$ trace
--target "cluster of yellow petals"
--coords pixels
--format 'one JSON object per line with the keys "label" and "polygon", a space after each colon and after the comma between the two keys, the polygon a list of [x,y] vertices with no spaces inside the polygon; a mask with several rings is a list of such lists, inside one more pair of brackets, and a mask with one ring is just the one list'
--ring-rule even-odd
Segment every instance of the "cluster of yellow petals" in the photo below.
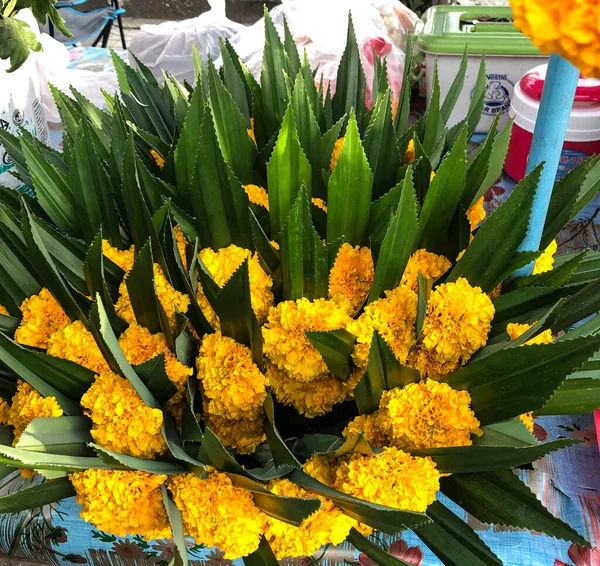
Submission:
{"label": "cluster of yellow petals", "polygon": [[177,225],[173,229],[179,254],[186,271],[188,268],[186,253],[186,249],[188,242],[181,228]]}
{"label": "cluster of yellow petals", "polygon": [[342,138],[337,139],[334,145],[331,156],[330,165],[330,170],[332,173],[338,161],[344,145],[345,137],[340,137]]}
{"label": "cluster of yellow petals", "polygon": [[[534,324],[530,324],[508,323],[506,330],[511,340],[515,340],[529,330]],[[553,338],[551,329],[547,329],[524,343],[523,345],[546,344],[552,344]]]}
{"label": "cluster of yellow petals", "polygon": [[373,456],[358,453],[350,454],[336,460],[324,455],[313,455],[304,466],[304,471],[319,481],[342,492],[367,501],[394,508],[423,513],[435,499],[439,486],[440,473],[436,470],[436,464],[428,457],[414,457],[392,446]]}
{"label": "cluster of yellow petals", "polygon": [[21,322],[14,335],[15,341],[23,345],[46,349],[51,335],[58,330],[70,323],[70,319],[48,289],[42,288],[39,294],[30,297],[24,300],[20,307],[22,314]]}
{"label": "cluster of yellow petals", "polygon": [[287,557],[292,558],[312,555],[322,547],[328,544],[341,544],[347,537],[351,528],[356,526],[357,521],[347,516],[330,501],[304,489],[286,479],[279,479],[271,482],[269,486],[270,491],[282,497],[311,498],[320,498],[322,507],[301,522],[298,527],[273,518],[267,518],[267,526],[265,535],[277,559],[281,560]]}
{"label": "cluster of yellow petals", "polygon": [[469,392],[453,390],[448,384],[428,379],[420,382],[383,392],[377,417],[377,425],[392,445],[402,449],[437,448],[460,446],[472,445],[471,434],[481,435],[480,424],[470,406],[471,398]]}
{"label": "cluster of yellow petals", "polygon": [[520,415],[520,419],[530,432],[533,433],[534,431],[534,423],[533,412],[527,412],[527,413]]}
{"label": "cluster of yellow petals", "polygon": [[151,156],[154,160],[158,167],[162,169],[163,168],[165,163],[165,159],[154,149],[150,148],[149,152]]}
{"label": "cluster of yellow petals", "polygon": [[480,223],[484,221],[486,217],[486,214],[484,206],[484,196],[482,196],[466,211],[466,215],[470,225],[470,230],[472,231],[476,229]]}
{"label": "cluster of yellow petals", "polygon": [[[171,325],[174,326],[176,322],[175,316],[177,311],[183,313],[187,312],[190,304],[190,300],[188,296],[177,291],[169,282],[158,264],[154,264],[153,269],[157,295]],[[128,323],[134,323],[136,320],[129,294],[125,281],[120,284],[119,291],[120,295],[115,306],[116,313]]]}
{"label": "cluster of yellow petals", "polygon": [[357,312],[366,300],[370,291],[374,276],[374,264],[370,249],[358,246],[354,247],[349,244],[345,243],[340,247],[330,273],[329,284],[329,297],[333,298],[337,295],[341,295],[350,301],[351,313]]}
{"label": "cluster of yellow petals", "polygon": [[[271,277],[262,269],[257,255],[248,250],[232,244],[215,252],[212,248],[206,248],[200,251],[200,258],[206,268],[215,282],[220,288],[224,287],[243,262],[248,258],[248,268],[250,287],[251,302],[254,313],[259,321],[263,321],[274,301],[272,289],[273,282]],[[199,284],[198,289],[198,297],[199,303],[208,321],[215,327],[216,315],[212,308],[205,310],[206,305],[210,306]]]}
{"label": "cluster of yellow petals", "polygon": [[536,260],[534,266],[533,273],[534,275],[543,273],[552,270],[554,266],[554,255],[557,251],[558,246],[556,240],[553,240]]}
{"label": "cluster of yellow petals", "polygon": [[511,0],[515,26],[528,36],[541,51],[547,54],[556,53],[562,56],[579,68],[585,77],[600,77],[600,15],[600,5],[597,1],[571,0],[566,2],[537,0]]}
{"label": "cluster of yellow petals", "polygon": [[135,255],[134,246],[132,246],[127,250],[120,250],[117,248],[112,246],[108,240],[102,240],[102,250],[104,255],[119,267],[126,272],[130,271],[133,266]]}
{"label": "cluster of yellow petals", "polygon": [[429,296],[427,311],[420,340],[408,361],[410,366],[418,369],[423,377],[438,378],[448,374],[467,362],[474,353],[486,344],[495,310],[491,300],[479,287],[472,287],[466,279],[460,277],[457,281],[440,285]]}
{"label": "cluster of yellow petals", "polygon": [[187,382],[187,378],[192,375],[193,369],[186,366],[178,360],[176,356],[169,350],[165,337],[162,333],[153,334],[143,326],[133,323],[119,336],[119,345],[129,363],[133,365],[139,365],[161,354],[165,355],[165,370],[168,377],[177,387],[179,391],[183,390]]}
{"label": "cluster of yellow petals", "polygon": [[254,118],[250,118],[250,128],[246,129],[249,137],[252,141],[255,147],[257,144],[254,129]]}
{"label": "cluster of yellow petals", "polygon": [[53,333],[49,339],[47,353],[52,356],[72,361],[97,373],[106,372],[109,368],[91,332],[85,328],[84,324],[79,320],[69,324],[61,329]]}
{"label": "cluster of yellow petals", "polygon": [[16,445],[21,435],[27,427],[35,418],[50,417],[59,417],[63,415],[63,411],[54,397],[47,397],[45,398],[41,395],[27,383],[20,380],[18,380],[17,390],[13,397],[9,409],[7,404],[3,399],[2,414],[4,423],[14,427],[14,436],[13,445]]}
{"label": "cluster of yellow petals", "polygon": [[199,543],[203,543],[208,547],[216,546],[224,551],[226,559],[232,560],[249,555],[257,549],[266,525],[266,516],[255,506],[251,493],[247,490],[233,485],[231,479],[224,473],[212,472],[206,481],[193,474],[171,476],[167,483],[176,505],[182,512],[185,532]]}
{"label": "cluster of yellow petals", "polygon": [[350,322],[347,329],[354,334],[357,340],[353,354],[353,358],[358,367],[365,369],[368,362],[368,357],[374,329],[378,331],[390,347],[398,360],[405,363],[410,350],[414,345],[416,338],[415,324],[416,320],[418,300],[417,293],[406,286],[401,285],[390,291],[386,291],[386,297],[375,301],[366,306],[362,315],[356,320]]}
{"label": "cluster of yellow petals", "polygon": [[9,316],[10,316],[10,314],[7,309],[4,305],[0,305],[0,315]]}
{"label": "cluster of yellow petals", "polygon": [[376,413],[359,415],[349,422],[342,434],[344,438],[348,439],[358,434],[362,434],[370,445],[376,447],[381,447],[390,446],[391,442],[389,438],[382,430],[379,425],[378,418],[378,412],[374,412]]}
{"label": "cluster of yellow petals", "polygon": [[213,333],[204,335],[197,360],[198,377],[201,381],[204,395],[207,400],[207,411],[213,415],[221,416],[232,420],[258,417],[267,394],[266,388],[268,383],[266,378],[252,359],[252,353],[250,349],[229,337],[223,336],[219,333]]}
{"label": "cluster of yellow petals", "polygon": [[344,310],[333,301],[322,299],[311,301],[305,298],[294,301],[285,301],[270,309],[266,324],[262,328],[264,343],[264,352],[268,359],[281,370],[286,372],[289,377],[298,381],[305,382],[322,379],[328,376],[329,372],[321,355],[304,334],[309,331],[329,331],[345,328],[351,320]]}
{"label": "cluster of yellow petals", "polygon": [[263,187],[252,184],[247,185],[242,186],[248,197],[250,203],[255,204],[264,208],[268,211],[269,209],[269,200],[267,191]]}
{"label": "cluster of yellow petals", "polygon": [[411,139],[408,144],[406,152],[405,151],[404,162],[405,164],[409,164],[415,161],[415,146],[414,139]]}
{"label": "cluster of yellow petals", "polygon": [[93,384],[81,399],[81,403],[93,424],[91,433],[96,443],[111,450],[124,454],[147,459],[152,459],[166,451],[167,447],[161,433],[163,415],[161,410],[148,407],[142,400],[129,381],[110,371],[97,375]]}
{"label": "cluster of yellow petals", "polygon": [[299,381],[290,377],[287,373],[267,361],[265,365],[266,376],[278,402],[294,407],[298,413],[302,414],[308,418],[312,418],[323,415],[332,410],[333,406],[353,397],[353,392],[363,372],[355,371],[344,381],[329,373],[319,379],[308,382]]}
{"label": "cluster of yellow petals", "polygon": [[312,205],[327,213],[327,206],[324,200],[323,199],[315,197],[311,199]]}
{"label": "cluster of yellow petals", "polygon": [[446,257],[429,252],[424,249],[418,249],[410,257],[402,277],[401,284],[416,292],[418,288],[418,274],[420,273],[427,278],[434,281],[446,273],[452,264]]}
{"label": "cluster of yellow petals", "polygon": [[235,420],[225,418],[219,415],[213,415],[206,410],[206,402],[204,402],[205,411],[203,416],[205,425],[211,429],[216,435],[224,446],[229,447],[239,454],[251,454],[255,452],[256,448],[266,440],[263,424],[263,416],[262,414],[255,418],[244,418]]}
{"label": "cluster of yellow petals", "polygon": [[76,502],[82,506],[80,514],[83,519],[91,523],[101,530],[120,537],[140,535],[147,540],[167,538],[172,536],[166,511],[164,506],[161,487],[168,477],[164,475],[156,475],[140,471],[124,471],[89,469],[87,471],[70,474],[69,478],[76,491]]}

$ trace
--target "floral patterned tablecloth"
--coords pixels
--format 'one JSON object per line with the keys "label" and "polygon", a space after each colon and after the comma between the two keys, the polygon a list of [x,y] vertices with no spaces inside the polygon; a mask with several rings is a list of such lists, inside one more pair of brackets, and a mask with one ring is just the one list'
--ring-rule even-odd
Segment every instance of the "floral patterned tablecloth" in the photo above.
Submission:
{"label": "floral patterned tablecloth", "polygon": [[[573,526],[594,546],[590,550],[536,533],[486,525],[480,523],[445,501],[450,506],[474,528],[489,547],[496,553],[506,566],[600,566],[600,458],[592,414],[567,417],[547,417],[536,420],[536,434],[540,440],[552,440],[562,436],[581,440],[580,444],[552,454],[534,464],[533,469],[518,471],[522,478],[552,512]],[[167,566],[173,555],[172,541],[145,541],[138,537],[121,538],[99,531],[79,518],[79,507],[72,498],[61,502],[28,512],[0,515],[0,554],[16,561],[36,561],[49,564],[87,564],[95,566]],[[415,566],[440,566],[440,562],[413,532],[407,531],[402,537],[392,540],[384,537],[380,542],[394,555]],[[312,557],[292,560],[290,564],[305,566],[321,563],[325,566],[351,564],[358,566],[375,566],[371,560],[345,545],[326,549]],[[207,565],[233,566],[219,550],[189,544],[189,557],[192,566]],[[31,480],[22,479],[18,471],[0,481],[0,496],[42,481],[39,476]]]}

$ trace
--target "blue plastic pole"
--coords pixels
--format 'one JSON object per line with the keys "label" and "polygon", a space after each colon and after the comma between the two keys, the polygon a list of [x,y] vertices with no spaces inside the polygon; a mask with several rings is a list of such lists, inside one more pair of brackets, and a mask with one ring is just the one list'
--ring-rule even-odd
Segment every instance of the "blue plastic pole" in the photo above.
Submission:
{"label": "blue plastic pole", "polygon": [[[579,77],[579,70],[557,54],[552,54],[550,59],[535,127],[532,144],[527,164],[527,174],[541,163],[545,163],[534,199],[528,232],[519,249],[521,251],[534,251],[539,249],[544,225],[553,188]],[[515,276],[531,275],[533,268],[533,263],[515,272]]]}

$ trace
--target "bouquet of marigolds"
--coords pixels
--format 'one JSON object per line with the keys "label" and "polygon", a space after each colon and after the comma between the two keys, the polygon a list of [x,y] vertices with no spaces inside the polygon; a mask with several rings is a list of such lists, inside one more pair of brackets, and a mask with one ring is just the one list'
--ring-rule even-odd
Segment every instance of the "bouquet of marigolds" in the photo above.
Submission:
{"label": "bouquet of marigolds", "polygon": [[[371,534],[413,529],[445,564],[474,566],[502,564],[471,528],[437,499],[440,492],[482,522],[534,530],[581,544],[587,543],[575,530],[549,513],[512,470],[575,442],[566,438],[541,444],[532,434],[535,416],[584,412],[600,406],[600,317],[593,316],[600,308],[600,256],[595,251],[554,258],[556,235],[600,189],[598,157],[585,162],[556,184],[538,252],[520,252],[541,170],[534,169],[487,220],[482,198],[501,171],[511,131],[494,126],[477,152],[467,159],[466,145],[481,115],[485,93],[485,68],[482,64],[466,120],[448,129],[446,124],[465,79],[466,57],[445,101],[436,79],[426,114],[409,126],[409,79],[398,100],[391,97],[384,60],[377,61],[374,82],[366,85],[351,20],[334,96],[300,56],[287,28],[281,38],[266,13],[264,60],[259,85],[227,42],[222,45],[222,69],[196,58],[196,86],[183,85],[167,75],[161,85],[141,63],[134,70],[115,57],[121,95],[107,98],[108,111],[98,109],[78,93],[53,92],[64,123],[64,152],[57,152],[24,132],[21,137],[0,133],[19,177],[36,195],[0,190],[0,396],[2,474],[16,468],[45,476],[46,482],[0,498],[0,512],[15,512],[76,496],[84,520],[113,535],[176,539],[179,563],[187,563],[185,536],[253,564],[270,564],[287,557],[309,556],[323,546],[347,541],[382,565],[401,563],[383,551]],[[535,262],[532,276],[511,277],[517,269]]]}

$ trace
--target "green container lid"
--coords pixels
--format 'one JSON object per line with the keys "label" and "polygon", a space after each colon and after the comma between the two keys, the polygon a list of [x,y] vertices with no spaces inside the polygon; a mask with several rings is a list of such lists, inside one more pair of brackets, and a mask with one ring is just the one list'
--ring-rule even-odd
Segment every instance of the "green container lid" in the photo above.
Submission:
{"label": "green container lid", "polygon": [[417,44],[421,51],[435,53],[462,54],[466,48],[468,53],[519,56],[527,55],[534,56],[541,56],[540,51],[531,43],[530,39],[514,27],[511,7],[502,6],[435,6],[428,9],[423,16],[423,21],[417,30]]}

